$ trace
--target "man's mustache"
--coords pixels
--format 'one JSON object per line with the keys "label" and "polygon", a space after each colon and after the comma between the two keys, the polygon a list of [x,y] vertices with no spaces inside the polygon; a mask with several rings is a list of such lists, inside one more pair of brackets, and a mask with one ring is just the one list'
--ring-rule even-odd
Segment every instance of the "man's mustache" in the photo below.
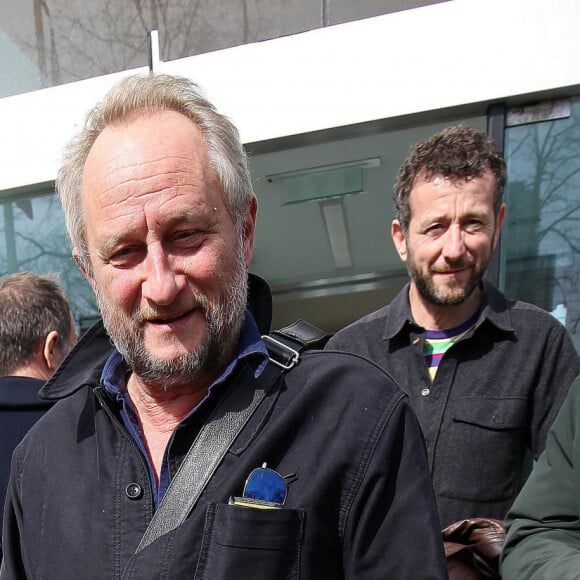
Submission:
{"label": "man's mustache", "polygon": [[179,318],[195,310],[201,310],[204,314],[210,309],[211,305],[209,300],[206,296],[199,294],[200,295],[190,296],[188,302],[177,305],[172,305],[169,307],[147,307],[141,308],[133,313],[132,317],[132,321],[136,324],[140,325],[149,321],[154,321],[158,322],[169,321]]}

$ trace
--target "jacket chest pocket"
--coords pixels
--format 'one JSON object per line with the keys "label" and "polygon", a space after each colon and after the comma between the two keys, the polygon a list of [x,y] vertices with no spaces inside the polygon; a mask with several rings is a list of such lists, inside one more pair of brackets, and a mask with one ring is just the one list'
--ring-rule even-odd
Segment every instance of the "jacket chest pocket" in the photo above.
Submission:
{"label": "jacket chest pocket", "polygon": [[208,508],[201,551],[195,577],[196,580],[217,580],[229,578],[251,578],[255,580],[289,579],[300,580],[301,555],[304,538],[305,511],[297,509],[258,509],[222,504],[210,504]]}
{"label": "jacket chest pocket", "polygon": [[440,459],[448,466],[454,465],[453,477],[440,471],[437,475],[438,486],[442,493],[448,497],[468,500],[485,501],[498,501],[510,498],[516,493],[521,485],[522,462],[527,455],[527,400],[519,398],[472,398],[466,397],[458,399],[454,402],[452,420],[446,432],[441,437]]}
{"label": "jacket chest pocket", "polygon": [[455,400],[453,419],[458,422],[494,431],[515,430],[525,428],[527,421],[527,400],[522,398],[498,398],[462,397]]}

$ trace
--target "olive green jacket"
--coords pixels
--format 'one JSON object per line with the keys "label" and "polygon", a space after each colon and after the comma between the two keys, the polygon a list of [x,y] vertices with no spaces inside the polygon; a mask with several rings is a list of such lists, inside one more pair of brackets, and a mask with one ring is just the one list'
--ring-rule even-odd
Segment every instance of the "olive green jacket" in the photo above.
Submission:
{"label": "olive green jacket", "polygon": [[545,450],[506,518],[508,533],[502,559],[502,580],[564,580],[580,578],[580,376],[574,382],[548,435]]}

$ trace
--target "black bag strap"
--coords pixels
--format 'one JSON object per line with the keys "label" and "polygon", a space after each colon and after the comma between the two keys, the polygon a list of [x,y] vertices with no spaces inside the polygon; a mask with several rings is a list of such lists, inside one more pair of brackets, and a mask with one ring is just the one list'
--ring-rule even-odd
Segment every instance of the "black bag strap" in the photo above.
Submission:
{"label": "black bag strap", "polygon": [[307,322],[299,320],[290,326],[262,337],[268,349],[270,363],[261,374],[257,384],[246,385],[232,384],[219,402],[197,436],[172,480],[162,501],[150,522],[135,552],[136,555],[157,539],[178,527],[191,512],[208,482],[237,436],[271,388],[283,374],[298,364],[301,351],[314,346],[321,346],[327,337],[326,333]]}
{"label": "black bag strap", "polygon": [[271,362],[276,365],[286,370],[288,370],[298,362],[300,354],[303,350],[317,348],[322,348],[329,338],[329,336],[325,331],[306,321],[300,319],[292,324],[262,337],[268,350]]}

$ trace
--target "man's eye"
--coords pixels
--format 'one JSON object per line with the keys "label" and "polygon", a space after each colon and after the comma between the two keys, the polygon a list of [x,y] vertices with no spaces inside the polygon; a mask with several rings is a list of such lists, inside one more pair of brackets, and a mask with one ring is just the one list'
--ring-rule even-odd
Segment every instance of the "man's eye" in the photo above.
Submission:
{"label": "man's eye", "polygon": [[203,238],[203,234],[198,231],[183,231],[177,233],[174,237],[174,243],[184,247],[197,247],[202,244]]}
{"label": "man's eye", "polygon": [[195,232],[189,231],[184,231],[177,234],[176,234],[175,238],[184,240],[191,239],[195,234]]}
{"label": "man's eye", "polygon": [[428,234],[435,235],[439,233],[443,230],[443,226],[440,224],[432,224],[425,229],[425,233]]}
{"label": "man's eye", "polygon": [[471,231],[479,231],[483,226],[483,224],[481,220],[477,219],[471,219],[473,220],[468,220],[464,226],[466,230]]}
{"label": "man's eye", "polygon": [[113,265],[119,267],[125,267],[130,265],[138,261],[139,253],[136,248],[129,247],[125,248],[122,248],[116,251],[109,257],[108,262]]}

